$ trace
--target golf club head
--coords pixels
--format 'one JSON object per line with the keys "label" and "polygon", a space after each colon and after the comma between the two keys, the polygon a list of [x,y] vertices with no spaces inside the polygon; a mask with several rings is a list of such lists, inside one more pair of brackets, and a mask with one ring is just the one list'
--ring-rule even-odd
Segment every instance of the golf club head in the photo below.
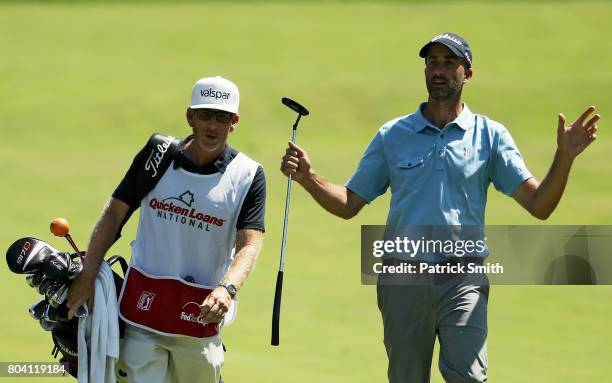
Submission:
{"label": "golf club head", "polygon": [[68,277],[69,280],[74,280],[81,272],[83,268],[83,266],[81,262],[77,261],[73,261],[69,268]]}
{"label": "golf club head", "polygon": [[25,237],[14,242],[7,251],[6,258],[9,269],[13,272],[19,274],[28,274],[38,270],[44,261],[52,255],[59,252],[47,243],[38,239],[31,237]]}
{"label": "golf club head", "polygon": [[309,115],[309,111],[303,106],[297,102],[289,98],[285,97],[284,96],[281,100],[282,103],[291,109],[299,114],[304,116],[308,116]]}
{"label": "golf club head", "polygon": [[[29,286],[34,288],[38,288],[45,276],[45,274],[39,271],[34,273],[26,275],[26,281]],[[32,276],[30,279],[30,275]]]}
{"label": "golf club head", "polygon": [[34,287],[33,282],[34,281],[32,281],[36,274],[35,273],[31,273],[26,275],[26,282],[30,287]]}
{"label": "golf club head", "polygon": [[85,318],[87,317],[89,313],[87,308],[86,306],[82,306],[78,308],[75,314],[75,316],[81,318]]}
{"label": "golf club head", "polygon": [[42,301],[37,302],[31,306],[28,310],[29,313],[32,318],[36,320],[40,320],[44,315],[46,311],[49,304],[50,303],[45,300],[40,300]]}
{"label": "golf club head", "polygon": [[57,322],[57,309],[52,306],[53,305],[48,305],[43,316],[43,319],[45,319],[49,321],[50,322]]}
{"label": "golf club head", "polygon": [[42,317],[39,322],[44,331],[52,331],[56,326],[58,322],[58,321],[51,318],[52,317],[56,316],[56,310],[49,305],[48,305]]}
{"label": "golf club head", "polygon": [[56,326],[58,322],[49,320],[48,318],[43,316],[40,320],[39,322],[44,331],[52,331]]}
{"label": "golf club head", "polygon": [[53,308],[57,308],[66,300],[68,292],[68,285],[62,281],[57,281],[50,286],[47,290],[45,295],[47,298],[50,304]]}
{"label": "golf club head", "polygon": [[41,270],[46,274],[48,278],[53,279],[60,279],[65,277],[69,275],[70,270],[72,263],[72,259],[68,253],[55,253],[48,257],[42,262],[41,266]]}
{"label": "golf club head", "polygon": [[42,295],[45,295],[50,286],[55,282],[55,281],[51,279],[46,276],[44,276],[41,281],[40,285],[38,287],[38,293]]}

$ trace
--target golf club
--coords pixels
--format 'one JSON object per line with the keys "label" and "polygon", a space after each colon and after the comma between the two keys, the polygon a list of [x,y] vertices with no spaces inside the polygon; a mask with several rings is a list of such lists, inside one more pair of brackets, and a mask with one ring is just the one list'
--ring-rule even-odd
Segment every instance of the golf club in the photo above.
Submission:
{"label": "golf club", "polygon": [[[45,274],[39,271],[32,274],[29,274],[26,277],[26,281],[30,287],[37,288],[40,284],[45,276]],[[30,278],[27,277],[31,275],[33,276]]]}
{"label": "golf club", "polygon": [[48,290],[55,281],[55,280],[52,279],[46,276],[45,276],[38,287],[38,293],[42,295],[45,295],[47,290]]}
{"label": "golf club", "polygon": [[28,311],[32,318],[38,321],[42,318],[47,309],[49,305],[48,301],[44,299],[38,302],[37,302],[30,307]]}
{"label": "golf club", "polygon": [[7,264],[12,272],[19,274],[29,274],[40,270],[46,260],[59,252],[47,243],[41,240],[31,237],[25,237],[14,242],[7,251],[6,256]]}
{"label": "golf club", "polygon": [[51,279],[60,279],[65,277],[69,275],[70,270],[73,269],[72,264],[72,259],[68,253],[57,253],[47,258],[41,267],[42,270],[47,277]]}
{"label": "golf club", "polygon": [[26,282],[30,287],[34,287],[33,282],[33,280],[36,274],[34,273],[29,273],[31,274],[26,274]]}
{"label": "golf club", "polygon": [[46,290],[45,295],[50,304],[54,308],[58,308],[66,300],[69,287],[65,282],[61,281],[56,281]]}
{"label": "golf club", "polygon": [[54,313],[54,309],[52,309],[50,305],[48,305],[44,313],[39,322],[44,331],[51,331],[55,328],[57,324],[57,320],[54,320],[49,317],[50,313],[52,316]]}
{"label": "golf club", "polygon": [[[292,178],[290,174],[288,177],[283,229],[281,247],[281,254],[278,274],[276,283],[272,321],[272,328],[271,345],[275,346],[279,346],[279,334],[280,312],[284,269],[286,240],[287,234],[288,218],[291,190],[291,184]],[[297,129],[301,116],[309,116],[309,111],[299,103],[287,97],[283,97],[281,100],[282,103],[297,113],[299,114],[293,126],[291,143],[295,143]]]}

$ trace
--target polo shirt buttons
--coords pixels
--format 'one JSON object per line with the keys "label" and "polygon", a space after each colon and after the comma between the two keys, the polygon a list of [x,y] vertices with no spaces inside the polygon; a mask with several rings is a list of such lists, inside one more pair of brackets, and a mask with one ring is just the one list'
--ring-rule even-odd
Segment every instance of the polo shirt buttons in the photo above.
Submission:
{"label": "polo shirt buttons", "polygon": [[445,156],[446,150],[444,145],[443,147],[437,150],[437,154],[438,154],[437,158],[435,161],[435,169],[439,171],[444,171],[445,169]]}

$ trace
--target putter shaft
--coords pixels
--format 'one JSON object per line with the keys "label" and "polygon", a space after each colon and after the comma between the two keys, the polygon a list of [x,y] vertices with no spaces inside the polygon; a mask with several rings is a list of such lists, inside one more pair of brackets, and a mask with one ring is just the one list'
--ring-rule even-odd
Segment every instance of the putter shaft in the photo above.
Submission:
{"label": "putter shaft", "polygon": [[[287,232],[290,201],[292,181],[292,176],[289,174],[287,184],[287,189],[285,205],[284,220],[282,237],[281,248],[281,254],[279,267],[279,271],[284,272],[285,252]],[[291,142],[295,143],[297,128],[301,116],[299,113],[296,121],[293,126]]]}

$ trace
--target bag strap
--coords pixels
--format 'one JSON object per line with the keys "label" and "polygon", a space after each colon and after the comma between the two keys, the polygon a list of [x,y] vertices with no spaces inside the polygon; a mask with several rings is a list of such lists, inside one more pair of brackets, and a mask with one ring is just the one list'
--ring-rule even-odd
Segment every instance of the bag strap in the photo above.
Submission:
{"label": "bag strap", "polygon": [[[173,161],[183,141],[175,137],[165,135],[158,133],[154,133],[149,139],[144,150],[151,152],[141,172],[138,176],[139,184],[143,185],[144,193],[142,197],[146,196],[157,184],[170,165]],[[119,228],[115,239],[115,243],[121,236],[121,230],[138,207],[130,207],[130,208]]]}
{"label": "bag strap", "polygon": [[106,261],[110,267],[111,266],[118,261],[120,265],[124,276],[126,275],[128,267],[128,265],[125,259],[119,255],[113,255],[113,256]]}

